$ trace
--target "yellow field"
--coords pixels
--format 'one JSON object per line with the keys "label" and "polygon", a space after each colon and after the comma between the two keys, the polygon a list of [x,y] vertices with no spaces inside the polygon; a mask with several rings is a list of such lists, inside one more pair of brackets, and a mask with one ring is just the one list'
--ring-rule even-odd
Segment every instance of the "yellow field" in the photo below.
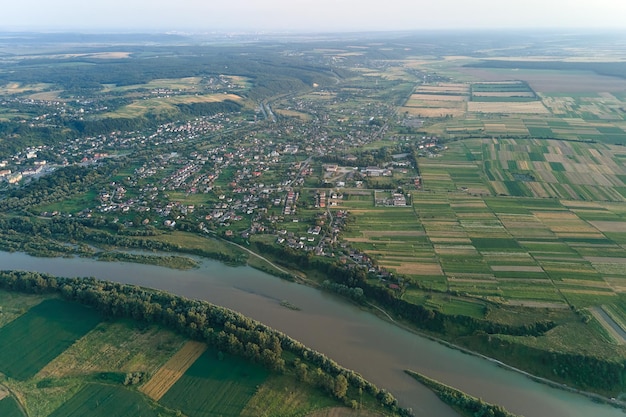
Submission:
{"label": "yellow field", "polygon": [[404,262],[399,265],[390,265],[386,264],[382,261],[379,261],[379,264],[385,268],[394,270],[398,273],[408,275],[442,275],[443,272],[439,264],[431,263],[409,262]]}
{"label": "yellow field", "polygon": [[469,93],[469,85],[462,83],[442,83],[435,85],[422,85],[417,88],[416,92],[422,92],[429,93],[427,92],[436,93],[455,93],[460,95],[464,95]]}
{"label": "yellow field", "polygon": [[415,99],[415,96],[405,103],[405,107],[412,107],[435,108],[445,108],[461,110],[465,110],[466,105],[464,101],[453,101],[431,100],[423,100]]}
{"label": "yellow field", "polygon": [[520,114],[518,113],[537,114],[549,114],[549,110],[539,101],[532,102],[468,102],[468,112],[485,113],[513,113]]}
{"label": "yellow field", "polygon": [[35,93],[28,96],[28,98],[33,99],[31,100],[52,101],[65,101],[65,99],[59,99],[59,95],[64,90],[53,90],[55,91],[50,91]]}
{"label": "yellow field", "polygon": [[42,91],[50,87],[50,84],[41,83],[35,84],[25,84],[19,83],[13,82],[15,83],[10,83],[0,86],[0,94],[18,94],[26,92],[31,91],[35,92]]}
{"label": "yellow field", "polygon": [[538,266],[518,266],[498,265],[492,265],[491,268],[493,271],[506,272],[543,272],[542,268]]}
{"label": "yellow field", "polygon": [[440,94],[430,94],[418,93],[412,95],[410,99],[411,100],[437,101],[467,101],[467,96],[462,95]]}
{"label": "yellow field", "polygon": [[154,375],[147,383],[140,388],[139,390],[157,402],[180,378],[195,361],[200,357],[207,347],[204,343],[193,341],[189,341],[160,369]]}

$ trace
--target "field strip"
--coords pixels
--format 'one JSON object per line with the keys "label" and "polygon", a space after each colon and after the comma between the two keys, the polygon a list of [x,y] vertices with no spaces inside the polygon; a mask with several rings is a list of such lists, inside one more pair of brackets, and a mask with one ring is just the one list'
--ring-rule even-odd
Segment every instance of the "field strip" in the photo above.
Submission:
{"label": "field strip", "polygon": [[151,379],[139,390],[156,401],[160,400],[167,392],[202,354],[207,348],[206,344],[194,341],[189,341],[157,371]]}
{"label": "field strip", "polygon": [[626,332],[613,321],[601,308],[597,307],[591,307],[590,311],[593,316],[612,337],[618,344],[622,345],[626,344]]}
{"label": "field strip", "polygon": [[502,265],[493,265],[490,267],[493,271],[508,272],[537,272],[539,273],[544,272],[543,268],[539,266],[524,266]]}
{"label": "field strip", "polygon": [[618,264],[626,264],[626,258],[614,257],[603,257],[585,256],[584,259],[592,263],[597,263]]}
{"label": "field strip", "polygon": [[570,307],[566,303],[550,302],[545,302],[530,300],[516,299],[518,300],[508,300],[506,304],[510,305],[535,308],[541,308],[562,309],[569,309]]}

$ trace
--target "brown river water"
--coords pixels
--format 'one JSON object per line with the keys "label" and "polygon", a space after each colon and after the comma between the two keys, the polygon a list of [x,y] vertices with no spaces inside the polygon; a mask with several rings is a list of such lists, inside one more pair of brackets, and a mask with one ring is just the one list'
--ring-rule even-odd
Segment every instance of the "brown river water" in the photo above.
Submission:
{"label": "brown river water", "polygon": [[[528,417],[601,417],[626,416],[624,412],[608,405],[596,403],[581,395],[554,388],[534,381],[519,373],[499,367],[493,362],[455,350],[397,327],[330,294],[305,286],[285,281],[248,267],[230,267],[215,261],[203,260],[200,269],[181,271],[146,265],[115,262],[111,263],[79,258],[38,258],[19,253],[0,252],[0,269],[26,270],[50,273],[59,276],[91,276],[102,279],[139,285],[168,291],[186,297],[200,299],[235,310],[278,330],[325,354],[343,366],[357,371],[380,388],[385,388],[397,398],[401,406],[412,408],[416,416],[430,416],[453,417],[457,415],[428,390],[402,372],[409,368],[489,402],[499,404],[514,413]],[[283,299],[301,310],[293,310],[280,305]]]}

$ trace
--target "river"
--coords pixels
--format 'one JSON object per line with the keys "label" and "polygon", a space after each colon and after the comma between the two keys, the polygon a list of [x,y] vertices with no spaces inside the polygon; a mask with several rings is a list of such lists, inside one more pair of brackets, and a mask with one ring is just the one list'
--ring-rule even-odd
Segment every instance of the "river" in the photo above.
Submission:
{"label": "river", "polygon": [[[414,370],[487,401],[501,405],[514,413],[528,417],[625,417],[624,412],[610,406],[596,403],[581,395],[546,386],[520,374],[500,367],[491,362],[450,348],[397,327],[334,296],[309,287],[285,281],[248,267],[230,267],[215,261],[203,260],[199,269],[180,271],[155,266],[115,262],[111,263],[79,258],[38,258],[19,253],[0,252],[0,269],[25,270],[43,272],[59,276],[87,276],[161,289],[187,297],[201,299],[236,310],[284,333],[325,354],[341,365],[356,371],[378,386],[388,389],[404,407],[411,407],[416,416],[457,417],[456,413],[437,399],[431,392],[403,373],[405,369]],[[293,310],[279,305],[281,300],[285,300],[301,309]]]}

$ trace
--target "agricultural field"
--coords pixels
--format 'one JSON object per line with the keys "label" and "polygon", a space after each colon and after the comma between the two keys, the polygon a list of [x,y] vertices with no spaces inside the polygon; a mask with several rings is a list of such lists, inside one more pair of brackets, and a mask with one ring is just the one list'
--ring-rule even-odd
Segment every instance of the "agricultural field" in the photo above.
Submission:
{"label": "agricultural field", "polygon": [[[451,143],[441,158],[420,160],[423,189],[412,194],[413,207],[403,209],[366,206],[347,200],[343,204],[356,219],[345,240],[374,259],[377,263],[423,286],[510,304],[549,308],[586,307],[598,304],[614,304],[624,289],[623,274],[626,255],[625,211],[623,207],[626,174],[619,147],[615,145],[546,140],[473,139]],[[461,310],[468,307],[452,306],[455,302],[429,299],[427,304],[435,304],[440,311]],[[424,294],[408,286],[404,295],[407,300],[426,302]],[[469,305],[468,315],[481,316],[480,306]]]}
{"label": "agricultural field", "polygon": [[450,116],[455,117],[461,116],[465,114],[470,90],[469,85],[457,83],[439,83],[435,85],[419,85],[400,110],[408,114],[425,118]]}
{"label": "agricultural field", "polygon": [[[89,375],[99,372],[144,372],[151,375],[155,373],[169,357],[180,349],[186,341],[183,337],[172,332],[156,326],[139,327],[127,322],[113,322],[109,323],[101,323],[71,346],[37,373],[37,378],[63,378]],[[144,352],[147,345],[156,347],[155,351],[148,355]]]}
{"label": "agricultural field", "polygon": [[262,385],[268,376],[268,371],[258,365],[253,365],[227,355],[219,355],[213,349],[201,355],[193,364],[161,398],[160,403],[172,409],[178,409],[187,414],[199,417],[220,415],[225,416],[239,416],[250,400],[255,395],[258,386]]}
{"label": "agricultural field", "polygon": [[122,387],[102,384],[88,384],[49,416],[54,417],[105,416],[151,417],[166,416],[172,416],[176,415],[175,413],[157,406],[153,403],[147,401],[146,398],[136,392]]}
{"label": "agricultural field", "polygon": [[206,345],[198,342],[189,341],[154,374],[149,382],[142,386],[141,391],[149,397],[156,401],[160,400],[169,390],[183,375],[202,354],[206,349]]}
{"label": "agricultural field", "polygon": [[[261,366],[221,352],[202,343],[191,341],[162,327],[125,320],[99,322],[100,318],[89,309],[53,298],[0,291],[0,312],[13,318],[0,328],[0,344],[3,350],[2,361],[12,358],[12,375],[2,368],[0,375],[0,415],[9,417],[111,416],[173,416],[177,415],[200,416],[272,416],[286,413],[305,416],[322,409],[332,410],[333,415],[354,415],[338,401],[310,384],[297,384],[293,373],[274,374]],[[74,342],[65,345],[55,359],[42,368],[43,359],[39,352],[40,339],[46,338],[48,344],[60,350],[61,342],[53,339],[46,333],[54,333],[61,340]],[[27,331],[32,347],[26,348],[19,342],[25,339],[13,328],[18,325]],[[72,336],[67,329],[69,323],[74,331],[85,322],[91,322],[91,329]],[[373,397],[366,395],[362,398],[364,409],[378,409]],[[15,340],[22,350],[20,358],[7,345]],[[22,380],[11,378],[23,368],[29,368],[18,375]],[[37,326],[44,320],[49,331]],[[381,415],[362,410],[372,416]],[[41,368],[38,372],[29,369]]]}
{"label": "agricultural field", "polygon": [[210,94],[206,95],[184,95],[159,98],[151,98],[137,101],[122,107],[114,111],[106,113],[106,117],[113,118],[126,118],[130,119],[142,117],[148,114],[159,115],[176,114],[177,110],[176,106],[184,104],[209,103],[213,103],[222,102],[228,100],[239,102],[243,99],[235,94]]}
{"label": "agricultural field", "polygon": [[22,380],[32,377],[51,361],[97,325],[101,318],[98,313],[93,310],[74,303],[69,303],[54,299],[50,299],[30,308],[26,313],[0,328],[0,349],[3,353],[0,359],[0,371],[11,378]]}
{"label": "agricultural field", "polygon": [[0,414],[4,417],[24,417],[24,413],[15,399],[11,396],[7,396],[3,397],[2,387],[0,387]]}

